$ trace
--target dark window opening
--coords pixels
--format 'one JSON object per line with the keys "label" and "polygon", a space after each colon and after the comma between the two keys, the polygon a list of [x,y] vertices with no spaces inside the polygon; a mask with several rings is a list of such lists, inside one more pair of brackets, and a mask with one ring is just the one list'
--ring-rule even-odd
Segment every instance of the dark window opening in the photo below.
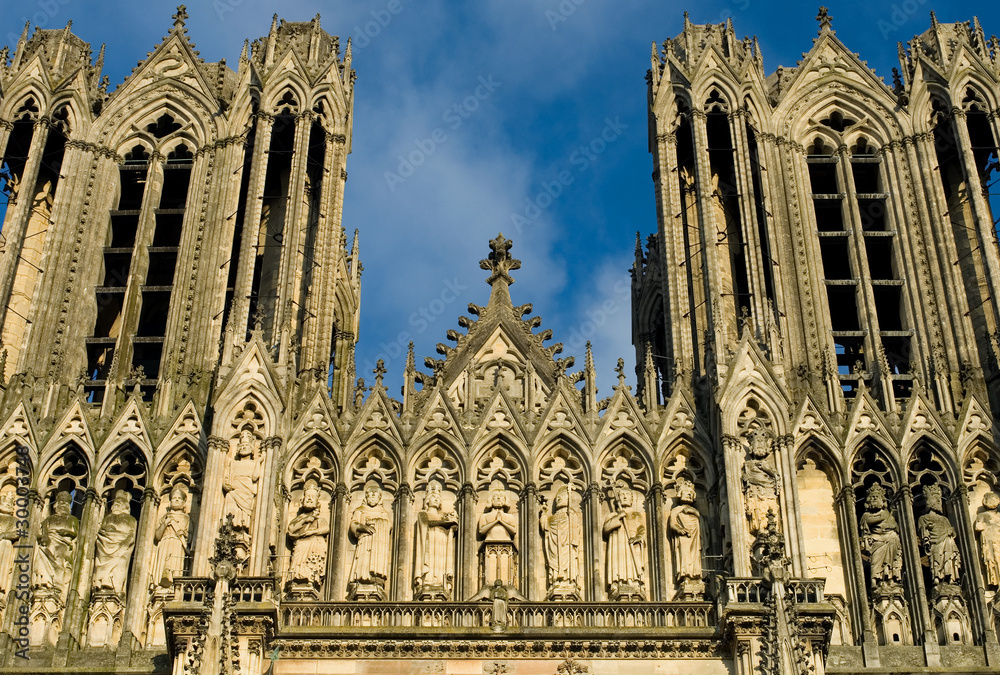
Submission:
{"label": "dark window opening", "polygon": [[15,202],[22,179],[33,136],[34,124],[29,118],[15,122],[9,136],[6,151],[0,166],[0,190],[6,197],[5,201]]}
{"label": "dark window opening", "polygon": [[130,213],[112,212],[111,219],[110,248],[124,248],[131,249],[135,243],[135,239],[139,223],[139,212],[134,212]]}
{"label": "dark window opening", "polygon": [[845,286],[827,286],[827,292],[830,310],[831,323],[833,331],[856,331],[860,330],[857,305],[856,288],[853,284]]}
{"label": "dark window opening", "polygon": [[149,256],[149,266],[145,282],[147,286],[170,286],[173,282],[177,258],[177,251],[174,249],[164,251],[150,247],[148,250]]}
{"label": "dark window opening", "polygon": [[901,299],[902,295],[902,286],[873,286],[873,291],[880,331],[894,331],[903,330]]}
{"label": "dark window opening", "polygon": [[124,157],[124,163],[119,169],[120,181],[120,195],[117,210],[124,211],[137,210],[141,208],[146,183],[149,155],[141,145],[137,145]]}
{"label": "dark window opening", "polygon": [[152,246],[157,247],[177,247],[180,241],[182,222],[183,224],[183,213],[165,213],[157,212],[155,215],[155,228]]}
{"label": "dark window opening", "polygon": [[888,229],[886,214],[887,207],[884,199],[880,198],[870,199],[863,199],[858,199],[858,204],[862,228],[866,231],[887,231]]}
{"label": "dark window opening", "polygon": [[734,157],[729,117],[726,113],[712,112],[707,115],[706,127],[713,188],[712,200],[717,203],[716,220],[725,220],[714,224],[718,230],[719,244],[724,244],[728,247],[733,300],[732,310],[737,318],[741,316],[743,308],[750,309],[752,305],[739,200],[740,196],[736,180]]}
{"label": "dark window opening", "polygon": [[911,338],[907,336],[882,336],[882,343],[889,369],[889,373],[895,375],[906,375],[911,373],[911,363],[912,359],[911,346]]}
{"label": "dark window opening", "polygon": [[893,237],[865,237],[865,244],[867,255],[870,278],[874,280],[892,280],[897,278],[894,269],[893,244]]}
{"label": "dark window opening", "polygon": [[159,117],[156,121],[148,125],[146,130],[158,139],[164,138],[181,129],[181,125],[175,121],[171,115],[165,113]]}
{"label": "dark window opening", "polygon": [[[137,369],[142,366],[145,381],[158,379],[163,347],[162,340],[152,341],[141,341],[137,339],[133,344],[133,367]],[[140,385],[145,393],[148,393],[149,385]]]}
{"label": "dark window opening", "polygon": [[811,190],[813,194],[839,194],[837,177],[836,172],[837,163],[834,161],[817,161],[813,160],[808,162]]}
{"label": "dark window opening", "polygon": [[192,169],[192,155],[185,145],[181,144],[168,157],[164,170],[164,177],[159,206],[160,209],[184,209],[185,207]]}
{"label": "dark window opening", "polygon": [[93,333],[94,338],[117,338],[120,332],[124,299],[124,289],[109,290],[101,290],[96,294],[97,304],[97,316]]}
{"label": "dark window opening", "polygon": [[104,253],[104,274],[101,286],[105,287],[124,288],[127,284],[131,258],[131,249],[127,249],[123,251],[109,248],[105,248]]}
{"label": "dark window opening", "polygon": [[879,161],[875,159],[856,159],[851,161],[852,175],[853,173],[855,191],[859,194],[877,194],[880,190],[880,184]]}
{"label": "dark window opening", "polygon": [[289,115],[278,115],[273,126],[262,198],[261,217],[258,228],[252,290],[247,330],[253,330],[256,314],[263,313],[263,324],[266,339],[270,334],[274,319],[278,292],[278,276],[282,248],[292,157],[294,149],[295,127],[295,118]]}
{"label": "dark window opening", "polygon": [[166,332],[170,295],[170,291],[150,290],[142,291],[140,315],[136,333],[136,337],[162,337]]}
{"label": "dark window opening", "polygon": [[823,274],[826,279],[843,280],[853,278],[850,267],[848,248],[848,239],[844,237],[820,237],[820,244],[823,266]]}
{"label": "dark window opening", "polygon": [[235,220],[229,260],[224,264],[228,265],[226,288],[221,326],[227,326],[234,296],[240,262],[241,248],[248,199],[249,185],[256,140],[256,119],[253,118],[247,133],[247,138],[244,148],[244,158],[241,171],[239,196],[237,210],[234,216]]}
{"label": "dark window opening", "polygon": [[862,381],[867,381],[867,367],[863,337],[835,336],[835,351],[840,385],[846,399],[852,399],[856,394]]}
{"label": "dark window opening", "polygon": [[854,125],[856,121],[852,119],[843,117],[843,114],[838,111],[833,111],[828,118],[821,120],[821,124],[841,133],[847,128]]}
{"label": "dark window opening", "polygon": [[838,199],[813,199],[817,228],[821,232],[840,232],[844,231],[844,226],[842,210],[842,200]]}
{"label": "dark window opening", "polygon": [[325,144],[326,134],[321,124],[314,122],[311,127],[307,157],[306,170],[305,197],[308,208],[306,219],[307,226],[301,252],[304,266],[302,284],[296,303],[296,326],[301,327],[309,316],[308,309],[308,299],[313,280],[313,276],[318,264],[315,260],[315,246],[319,223],[326,148]]}
{"label": "dark window opening", "polygon": [[[774,301],[774,286],[772,269],[773,261],[771,256],[765,199],[762,184],[762,177],[761,172],[767,169],[761,165],[759,151],[756,139],[756,132],[748,122],[746,129],[748,140],[751,171],[752,187],[754,194],[754,203],[758,226],[758,237],[760,244],[766,297]],[[776,311],[774,319],[777,323],[778,314]]]}

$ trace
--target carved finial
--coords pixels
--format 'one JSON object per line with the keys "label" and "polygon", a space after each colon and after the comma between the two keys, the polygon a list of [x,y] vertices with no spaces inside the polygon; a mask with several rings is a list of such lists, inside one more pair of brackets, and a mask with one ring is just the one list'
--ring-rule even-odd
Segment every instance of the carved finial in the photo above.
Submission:
{"label": "carved finial", "polygon": [[174,22],[174,26],[173,30],[176,32],[183,32],[185,29],[185,22],[189,17],[186,11],[185,5],[180,5],[177,7],[177,11],[173,16]]}
{"label": "carved finial", "polygon": [[514,283],[514,279],[509,275],[509,271],[519,269],[521,265],[521,261],[510,256],[509,251],[512,246],[512,241],[507,239],[501,233],[488,243],[492,251],[488,258],[480,261],[481,269],[492,271],[487,281],[491,286],[500,279],[507,285]]}
{"label": "carved finial", "polygon": [[254,324],[252,332],[253,337],[257,338],[261,338],[263,334],[263,325],[265,317],[265,314],[262,308],[258,304],[252,316]]}
{"label": "carved finial", "polygon": [[406,363],[406,372],[411,372],[415,371],[415,361],[414,344],[411,340],[409,343],[407,356]]}
{"label": "carved finial", "polygon": [[935,11],[931,10],[930,13],[931,25],[933,28],[937,28],[939,24]]}
{"label": "carved finial", "polygon": [[244,42],[240,57],[240,63],[249,61],[249,39],[245,39]]}
{"label": "carved finial", "polygon": [[381,358],[376,362],[376,366],[372,372],[376,375],[375,384],[376,387],[382,387],[383,378],[387,371],[385,367],[384,362]]}
{"label": "carved finial", "polygon": [[587,340],[586,346],[585,367],[589,370],[594,370],[594,365],[591,342]]}
{"label": "carved finial", "polygon": [[617,374],[619,382],[619,386],[623,386],[625,382],[625,367],[623,358],[619,358],[616,365],[615,370]]}
{"label": "carved finial", "polygon": [[832,31],[832,17],[829,17],[828,10],[825,6],[820,6],[818,14],[816,18],[820,25],[820,33],[828,31]]}

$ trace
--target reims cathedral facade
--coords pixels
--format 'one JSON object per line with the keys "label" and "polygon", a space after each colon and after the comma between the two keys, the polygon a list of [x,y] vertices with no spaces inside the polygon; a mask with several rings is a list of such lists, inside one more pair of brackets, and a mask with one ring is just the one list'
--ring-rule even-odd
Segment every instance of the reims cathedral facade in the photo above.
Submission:
{"label": "reims cathedral facade", "polygon": [[575,365],[528,305],[513,305],[509,290],[521,262],[503,234],[488,242],[481,265],[488,283],[438,348],[441,359],[407,360],[401,396],[386,390],[381,362],[372,374],[355,372],[360,290],[359,239],[340,224],[353,117],[352,48],[312,22],[273,21],[268,35],[245,45],[236,65],[203,62],[188,39],[181,6],[168,35],[113,92],[88,44],[66,30],[37,30],[0,54],[0,185],[8,202],[0,245],[0,592],[0,672],[208,673],[795,674],[1000,670],[997,617],[1000,612],[1000,468],[994,412],[1000,404],[1000,261],[988,190],[999,166],[1000,42],[972,22],[932,25],[899,49],[900,68],[887,85],[838,40],[824,8],[812,48],[797,65],[766,75],[757,41],[736,38],[732,25],[685,25],[680,35],[653,46],[647,80],[658,231],[635,247],[632,322],[638,365],[631,385],[621,362],[612,395],[598,399],[593,357]]}

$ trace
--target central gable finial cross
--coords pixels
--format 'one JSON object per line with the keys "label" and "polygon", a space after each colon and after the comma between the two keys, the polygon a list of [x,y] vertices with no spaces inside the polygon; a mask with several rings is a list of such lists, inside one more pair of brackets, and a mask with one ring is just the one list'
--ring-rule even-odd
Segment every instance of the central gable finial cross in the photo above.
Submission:
{"label": "central gable finial cross", "polygon": [[521,261],[510,256],[509,252],[513,242],[507,239],[500,233],[495,239],[491,240],[489,244],[492,251],[488,258],[480,261],[480,268],[492,272],[487,281],[491,286],[498,280],[502,280],[508,285],[514,283],[514,279],[509,275],[509,271],[519,269],[521,265]]}

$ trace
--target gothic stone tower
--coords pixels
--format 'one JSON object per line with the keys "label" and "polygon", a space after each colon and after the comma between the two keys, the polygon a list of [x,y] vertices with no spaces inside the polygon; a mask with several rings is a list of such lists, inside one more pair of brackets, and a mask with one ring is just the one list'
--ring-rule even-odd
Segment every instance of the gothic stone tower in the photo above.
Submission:
{"label": "gothic stone tower", "polygon": [[[736,39],[732,24],[694,25],[686,17],[682,34],[653,47],[649,86],[649,147],[653,156],[659,231],[635,251],[633,332],[639,366],[641,399],[647,408],[679,402],[694,406],[692,442],[716,464],[727,587],[772,588],[776,571],[761,563],[761,552],[775,534],[765,526],[772,518],[787,557],[780,574],[825,580],[824,599],[837,609],[826,667],[831,673],[962,665],[970,671],[1000,667],[996,633],[1000,574],[996,420],[1000,347],[998,336],[1000,265],[989,187],[997,178],[1000,95],[1000,55],[996,37],[987,39],[978,21],[941,25],[931,13],[931,28],[899,48],[900,66],[889,87],[837,39],[825,8],[820,8],[818,37],[798,65],[765,75],[757,41]],[[771,628],[764,617],[733,610],[720,617],[723,628],[751,655]],[[737,657],[739,672],[752,673],[750,662]],[[794,661],[779,672],[801,672]]]}
{"label": "gothic stone tower", "polygon": [[[0,55],[0,183],[7,203],[0,261],[0,320],[3,338],[0,515],[7,539],[31,553],[31,569],[12,574],[9,548],[0,556],[6,609],[2,623],[3,664],[64,667],[80,649],[119,646],[118,667],[128,669],[131,649],[165,650],[162,610],[173,596],[171,577],[207,574],[223,510],[236,514],[234,548],[244,574],[264,576],[271,555],[267,538],[249,537],[272,527],[275,495],[258,488],[257,472],[273,476],[302,401],[321,395],[334,414],[352,403],[361,270],[356,236],[349,252],[341,221],[346,158],[350,150],[354,74],[350,48],[320,28],[319,17],[301,24],[274,20],[267,36],[245,45],[236,69],[201,60],[185,33],[186,11],[180,6],[168,34],[113,93],[101,77],[104,48],[93,64],[90,46],[66,29],[24,31],[11,60],[6,47]],[[246,457],[253,457],[257,473],[245,471]]]}

